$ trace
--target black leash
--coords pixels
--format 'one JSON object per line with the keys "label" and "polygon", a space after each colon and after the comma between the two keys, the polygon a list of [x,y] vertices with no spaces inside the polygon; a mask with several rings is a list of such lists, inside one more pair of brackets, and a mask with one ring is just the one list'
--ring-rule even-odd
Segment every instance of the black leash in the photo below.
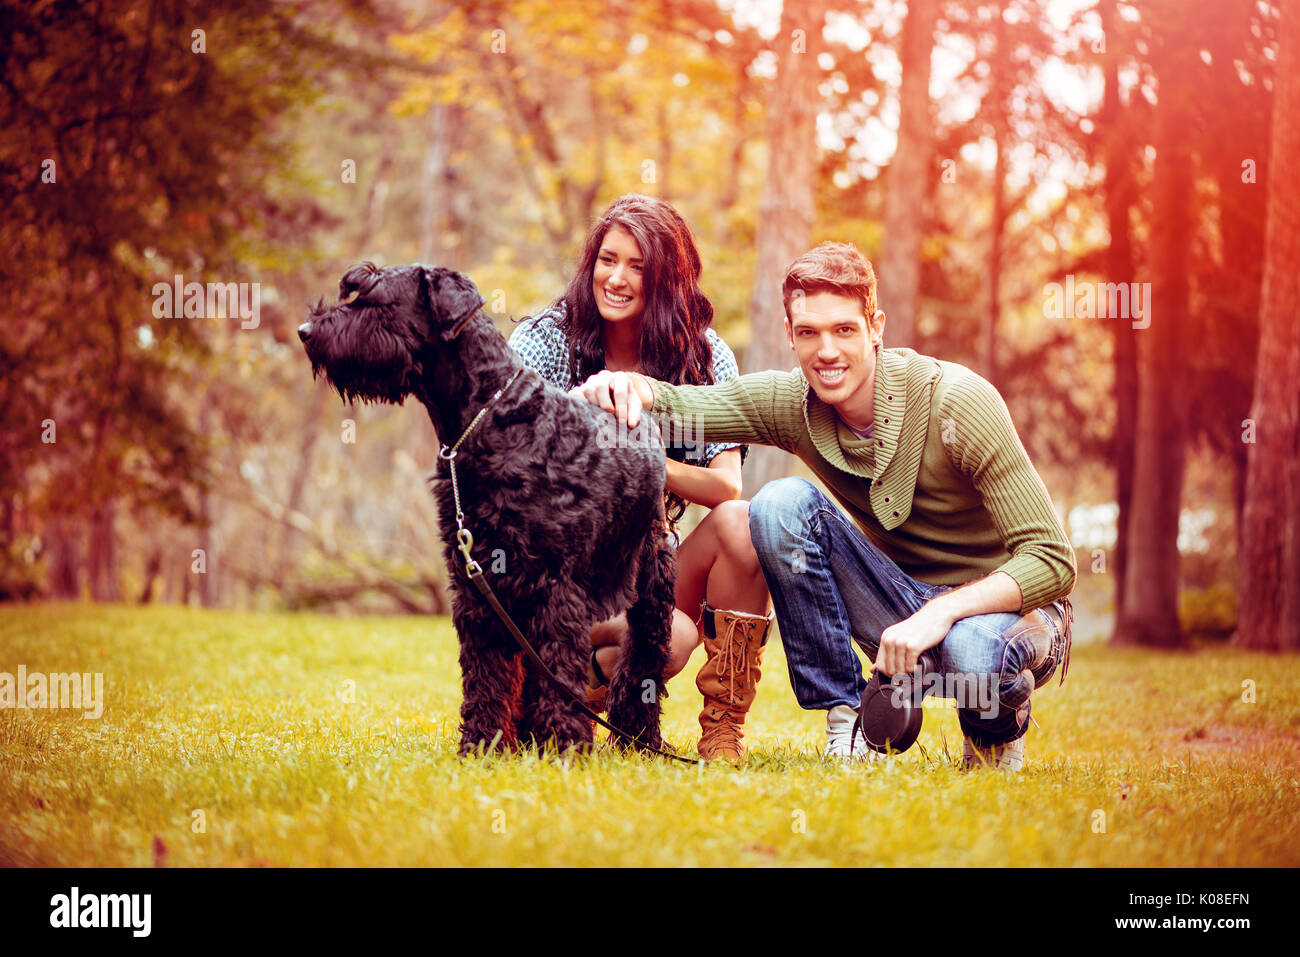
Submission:
{"label": "black leash", "polygon": [[439,455],[449,466],[456,512],[458,549],[464,558],[466,574],[519,645],[548,680],[577,706],[581,712],[622,739],[631,742],[640,749],[674,760],[693,765],[697,762],[673,753],[638,742],[638,738],[615,727],[594,711],[550,670],[498,600],[483,574],[481,566],[473,559],[471,552],[474,542],[471,532],[464,525],[464,515],[460,501],[455,464],[455,457],[460,446],[483,418],[490,407],[518,377],[523,370],[522,366],[491,398],[449,450],[445,445],[440,447]]}
{"label": "black leash", "polygon": [[639,748],[664,757],[690,764],[698,763],[682,756],[637,741],[637,738],[615,727],[595,712],[578,696],[573,693],[546,665],[501,605],[483,575],[481,568],[470,558],[474,567],[472,571],[467,564],[467,574],[494,611],[505,625],[520,646],[552,684],[568,697],[584,714],[622,739],[629,740]]}

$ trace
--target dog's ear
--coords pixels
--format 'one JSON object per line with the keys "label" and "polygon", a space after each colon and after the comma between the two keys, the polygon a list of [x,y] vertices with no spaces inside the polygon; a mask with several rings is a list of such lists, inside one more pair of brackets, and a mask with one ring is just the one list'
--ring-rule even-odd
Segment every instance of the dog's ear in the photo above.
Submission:
{"label": "dog's ear", "polygon": [[425,286],[436,329],[442,340],[451,340],[458,334],[465,324],[485,302],[474,283],[464,276],[452,270],[439,267],[422,267]]}

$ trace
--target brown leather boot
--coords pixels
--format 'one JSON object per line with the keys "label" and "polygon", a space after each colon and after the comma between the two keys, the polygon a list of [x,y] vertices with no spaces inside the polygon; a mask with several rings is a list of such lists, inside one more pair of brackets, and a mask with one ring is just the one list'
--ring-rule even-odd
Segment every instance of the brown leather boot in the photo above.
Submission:
{"label": "brown leather boot", "polygon": [[742,730],[745,717],[755,698],[757,684],[761,676],[761,657],[772,619],[771,615],[759,616],[736,611],[713,609],[705,603],[702,612],[702,631],[707,660],[697,676],[697,686],[705,699],[699,720],[703,733],[698,746],[699,755],[706,761],[722,759],[735,763],[743,762],[746,754]]}
{"label": "brown leather boot", "polygon": [[[596,648],[591,653],[586,696],[588,708],[597,713],[603,713],[607,711],[607,698],[609,687],[609,679],[604,674],[599,665],[596,655]],[[594,736],[599,726],[595,720],[588,718]]]}

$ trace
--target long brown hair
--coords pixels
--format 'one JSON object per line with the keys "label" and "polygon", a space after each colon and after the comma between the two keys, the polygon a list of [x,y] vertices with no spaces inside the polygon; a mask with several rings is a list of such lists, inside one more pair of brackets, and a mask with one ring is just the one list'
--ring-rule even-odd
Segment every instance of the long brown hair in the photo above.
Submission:
{"label": "long brown hair", "polygon": [[674,384],[713,384],[712,351],[705,332],[713,320],[713,305],[700,289],[701,261],[690,227],[671,205],[653,197],[630,193],[616,199],[592,225],[578,268],[562,298],[566,307],[561,326],[569,344],[571,373],[577,385],[605,367],[602,333],[603,323],[593,292],[594,267],[608,229],[619,225],[637,242],[643,260],[642,287],[646,305],[642,316],[639,358],[642,371],[651,377]]}

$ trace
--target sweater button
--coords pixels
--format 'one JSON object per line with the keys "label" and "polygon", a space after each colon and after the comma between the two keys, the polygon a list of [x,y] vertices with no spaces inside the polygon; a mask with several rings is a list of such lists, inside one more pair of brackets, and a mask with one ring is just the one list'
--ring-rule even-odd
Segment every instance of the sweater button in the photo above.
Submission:
{"label": "sweater button", "polygon": [[896,509],[893,513],[894,518],[895,517],[899,517],[900,513]]}
{"label": "sweater button", "polygon": [[882,447],[882,449],[884,444],[882,439],[878,442],[878,447]]}
{"label": "sweater button", "polygon": [[884,418],[883,421],[884,424],[889,424],[889,418]]}
{"label": "sweater button", "polygon": [[889,496],[884,497],[884,502],[888,504],[891,500]]}

